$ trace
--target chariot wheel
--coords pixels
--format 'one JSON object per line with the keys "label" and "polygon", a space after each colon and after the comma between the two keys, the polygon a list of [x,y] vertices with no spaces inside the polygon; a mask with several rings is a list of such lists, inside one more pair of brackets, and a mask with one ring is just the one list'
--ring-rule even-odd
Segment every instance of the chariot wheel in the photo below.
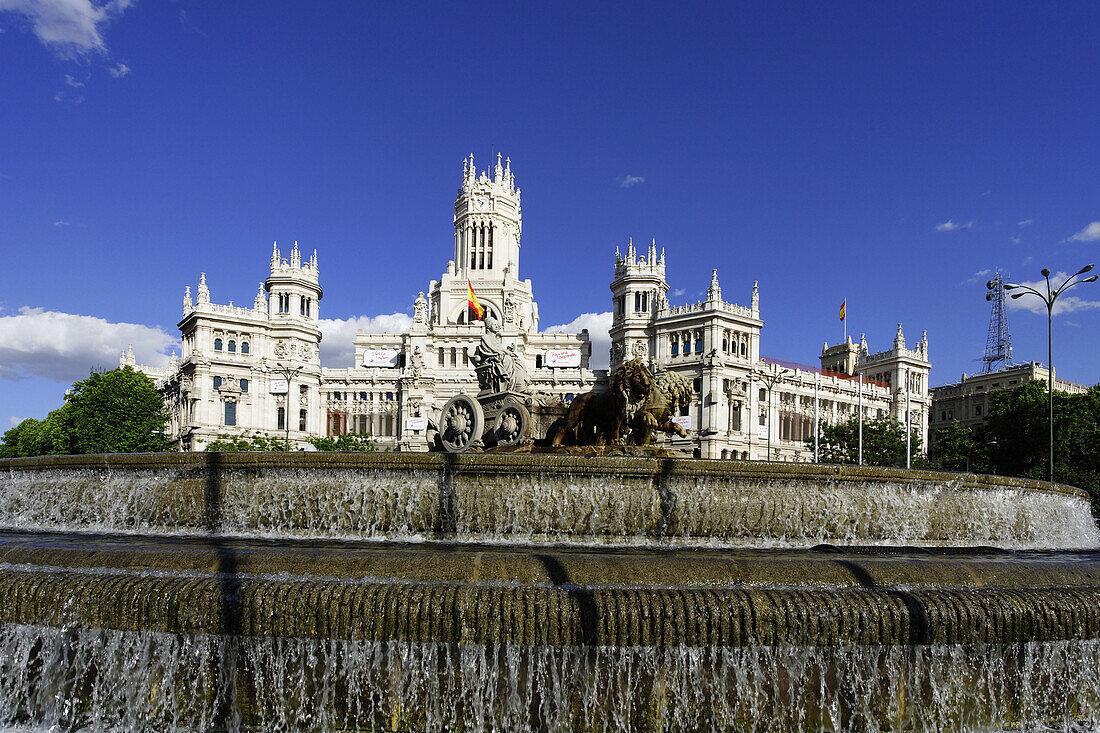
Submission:
{"label": "chariot wheel", "polygon": [[506,446],[516,445],[525,437],[530,418],[528,410],[516,400],[509,400],[505,406],[501,409],[494,422],[493,429],[493,434],[497,445]]}
{"label": "chariot wheel", "polygon": [[448,452],[456,453],[465,451],[481,438],[484,426],[484,415],[480,404],[474,399],[464,394],[459,394],[450,399],[443,408],[440,419],[440,439],[443,446]]}

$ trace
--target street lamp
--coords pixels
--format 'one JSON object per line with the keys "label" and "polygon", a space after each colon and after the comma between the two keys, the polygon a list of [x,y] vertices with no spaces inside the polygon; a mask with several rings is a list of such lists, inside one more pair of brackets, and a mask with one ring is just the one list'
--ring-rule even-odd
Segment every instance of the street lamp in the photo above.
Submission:
{"label": "street lamp", "polygon": [[1048,312],[1048,399],[1049,421],[1049,481],[1054,482],[1053,399],[1053,382],[1055,373],[1052,357],[1052,314],[1055,301],[1061,294],[1076,284],[1094,282],[1099,278],[1095,275],[1078,280],[1079,276],[1093,270],[1094,264],[1088,264],[1052,291],[1050,281],[1050,270],[1046,268],[1040,270],[1046,281],[1046,290],[1045,294],[1029,286],[1013,283],[1005,284],[1003,288],[1007,291],[1020,290],[1009,297],[1016,299],[1028,294],[1034,295],[1045,302]]}
{"label": "street lamp", "polygon": [[772,432],[771,428],[772,406],[772,390],[775,385],[785,375],[791,373],[791,369],[781,368],[770,374],[763,370],[751,372],[751,378],[755,381],[760,381],[767,385],[768,395],[768,409],[766,421],[768,442],[767,453],[767,460],[772,461],[771,444],[771,440]]}
{"label": "street lamp", "polygon": [[287,383],[286,412],[284,422],[286,433],[286,450],[290,451],[290,422],[291,418],[290,409],[291,381],[295,377],[302,372],[302,367],[291,367],[277,362],[274,371],[285,377]]}

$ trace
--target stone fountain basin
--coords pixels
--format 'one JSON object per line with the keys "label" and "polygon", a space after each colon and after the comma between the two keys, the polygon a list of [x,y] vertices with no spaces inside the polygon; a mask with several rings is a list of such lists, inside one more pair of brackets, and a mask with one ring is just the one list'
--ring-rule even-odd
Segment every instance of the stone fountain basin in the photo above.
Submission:
{"label": "stone fountain basin", "polygon": [[455,542],[389,543],[106,535],[0,531],[0,624],[285,638],[543,646],[698,647],[861,645],[925,645],[1032,642],[1100,638],[1100,551],[1004,551],[991,548],[955,549],[824,547],[806,550],[637,549],[482,545]]}
{"label": "stone fountain basin", "polygon": [[422,454],[213,453],[42,457],[0,460],[0,528],[151,534],[250,536],[418,541],[445,539],[480,542],[597,545],[605,546],[808,547],[824,543],[847,545],[994,546],[1008,549],[1097,548],[1100,538],[1085,493],[1072,487],[1027,480],[968,474],[829,465],[681,459],[505,454],[452,455]]}

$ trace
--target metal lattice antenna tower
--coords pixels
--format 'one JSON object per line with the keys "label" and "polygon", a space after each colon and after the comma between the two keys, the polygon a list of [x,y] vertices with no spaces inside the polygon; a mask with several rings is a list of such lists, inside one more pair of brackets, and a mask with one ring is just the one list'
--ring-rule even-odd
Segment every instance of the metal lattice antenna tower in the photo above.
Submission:
{"label": "metal lattice antenna tower", "polygon": [[983,364],[983,373],[988,373],[994,371],[994,366],[1000,364],[1005,367],[1012,365],[1012,349],[1005,304],[1006,299],[1004,287],[1004,281],[999,271],[996,271],[993,279],[987,282],[987,289],[986,300],[992,303],[987,342],[982,360]]}

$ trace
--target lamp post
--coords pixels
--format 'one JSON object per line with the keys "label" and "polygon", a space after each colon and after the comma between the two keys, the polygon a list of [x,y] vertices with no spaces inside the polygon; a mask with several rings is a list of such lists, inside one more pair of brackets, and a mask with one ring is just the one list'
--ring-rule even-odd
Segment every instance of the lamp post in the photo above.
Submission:
{"label": "lamp post", "polygon": [[291,381],[295,377],[302,372],[302,367],[291,367],[277,362],[274,371],[285,377],[287,383],[286,412],[284,423],[286,434],[286,451],[290,451],[290,422],[291,418],[290,409]]}
{"label": "lamp post", "polygon": [[1082,279],[1076,279],[1081,275],[1091,271],[1095,265],[1089,263],[1052,291],[1050,280],[1050,270],[1046,268],[1040,270],[1046,281],[1046,290],[1045,294],[1029,286],[1014,283],[1004,284],[1005,291],[1020,290],[1010,295],[1013,300],[1029,294],[1039,297],[1046,305],[1048,313],[1048,409],[1049,431],[1049,481],[1054,482],[1054,444],[1053,437],[1054,433],[1053,412],[1053,382],[1055,374],[1052,356],[1052,315],[1055,302],[1060,295],[1074,285],[1082,283],[1094,282],[1099,278],[1095,275]]}
{"label": "lamp post", "polygon": [[760,371],[752,372],[751,376],[754,381],[759,381],[767,385],[768,395],[768,409],[766,421],[768,445],[767,450],[767,460],[772,461],[771,446],[771,440],[772,432],[771,428],[772,406],[772,390],[775,385],[784,375],[788,374],[792,370],[785,368],[779,368],[775,372],[770,374],[762,369]]}

